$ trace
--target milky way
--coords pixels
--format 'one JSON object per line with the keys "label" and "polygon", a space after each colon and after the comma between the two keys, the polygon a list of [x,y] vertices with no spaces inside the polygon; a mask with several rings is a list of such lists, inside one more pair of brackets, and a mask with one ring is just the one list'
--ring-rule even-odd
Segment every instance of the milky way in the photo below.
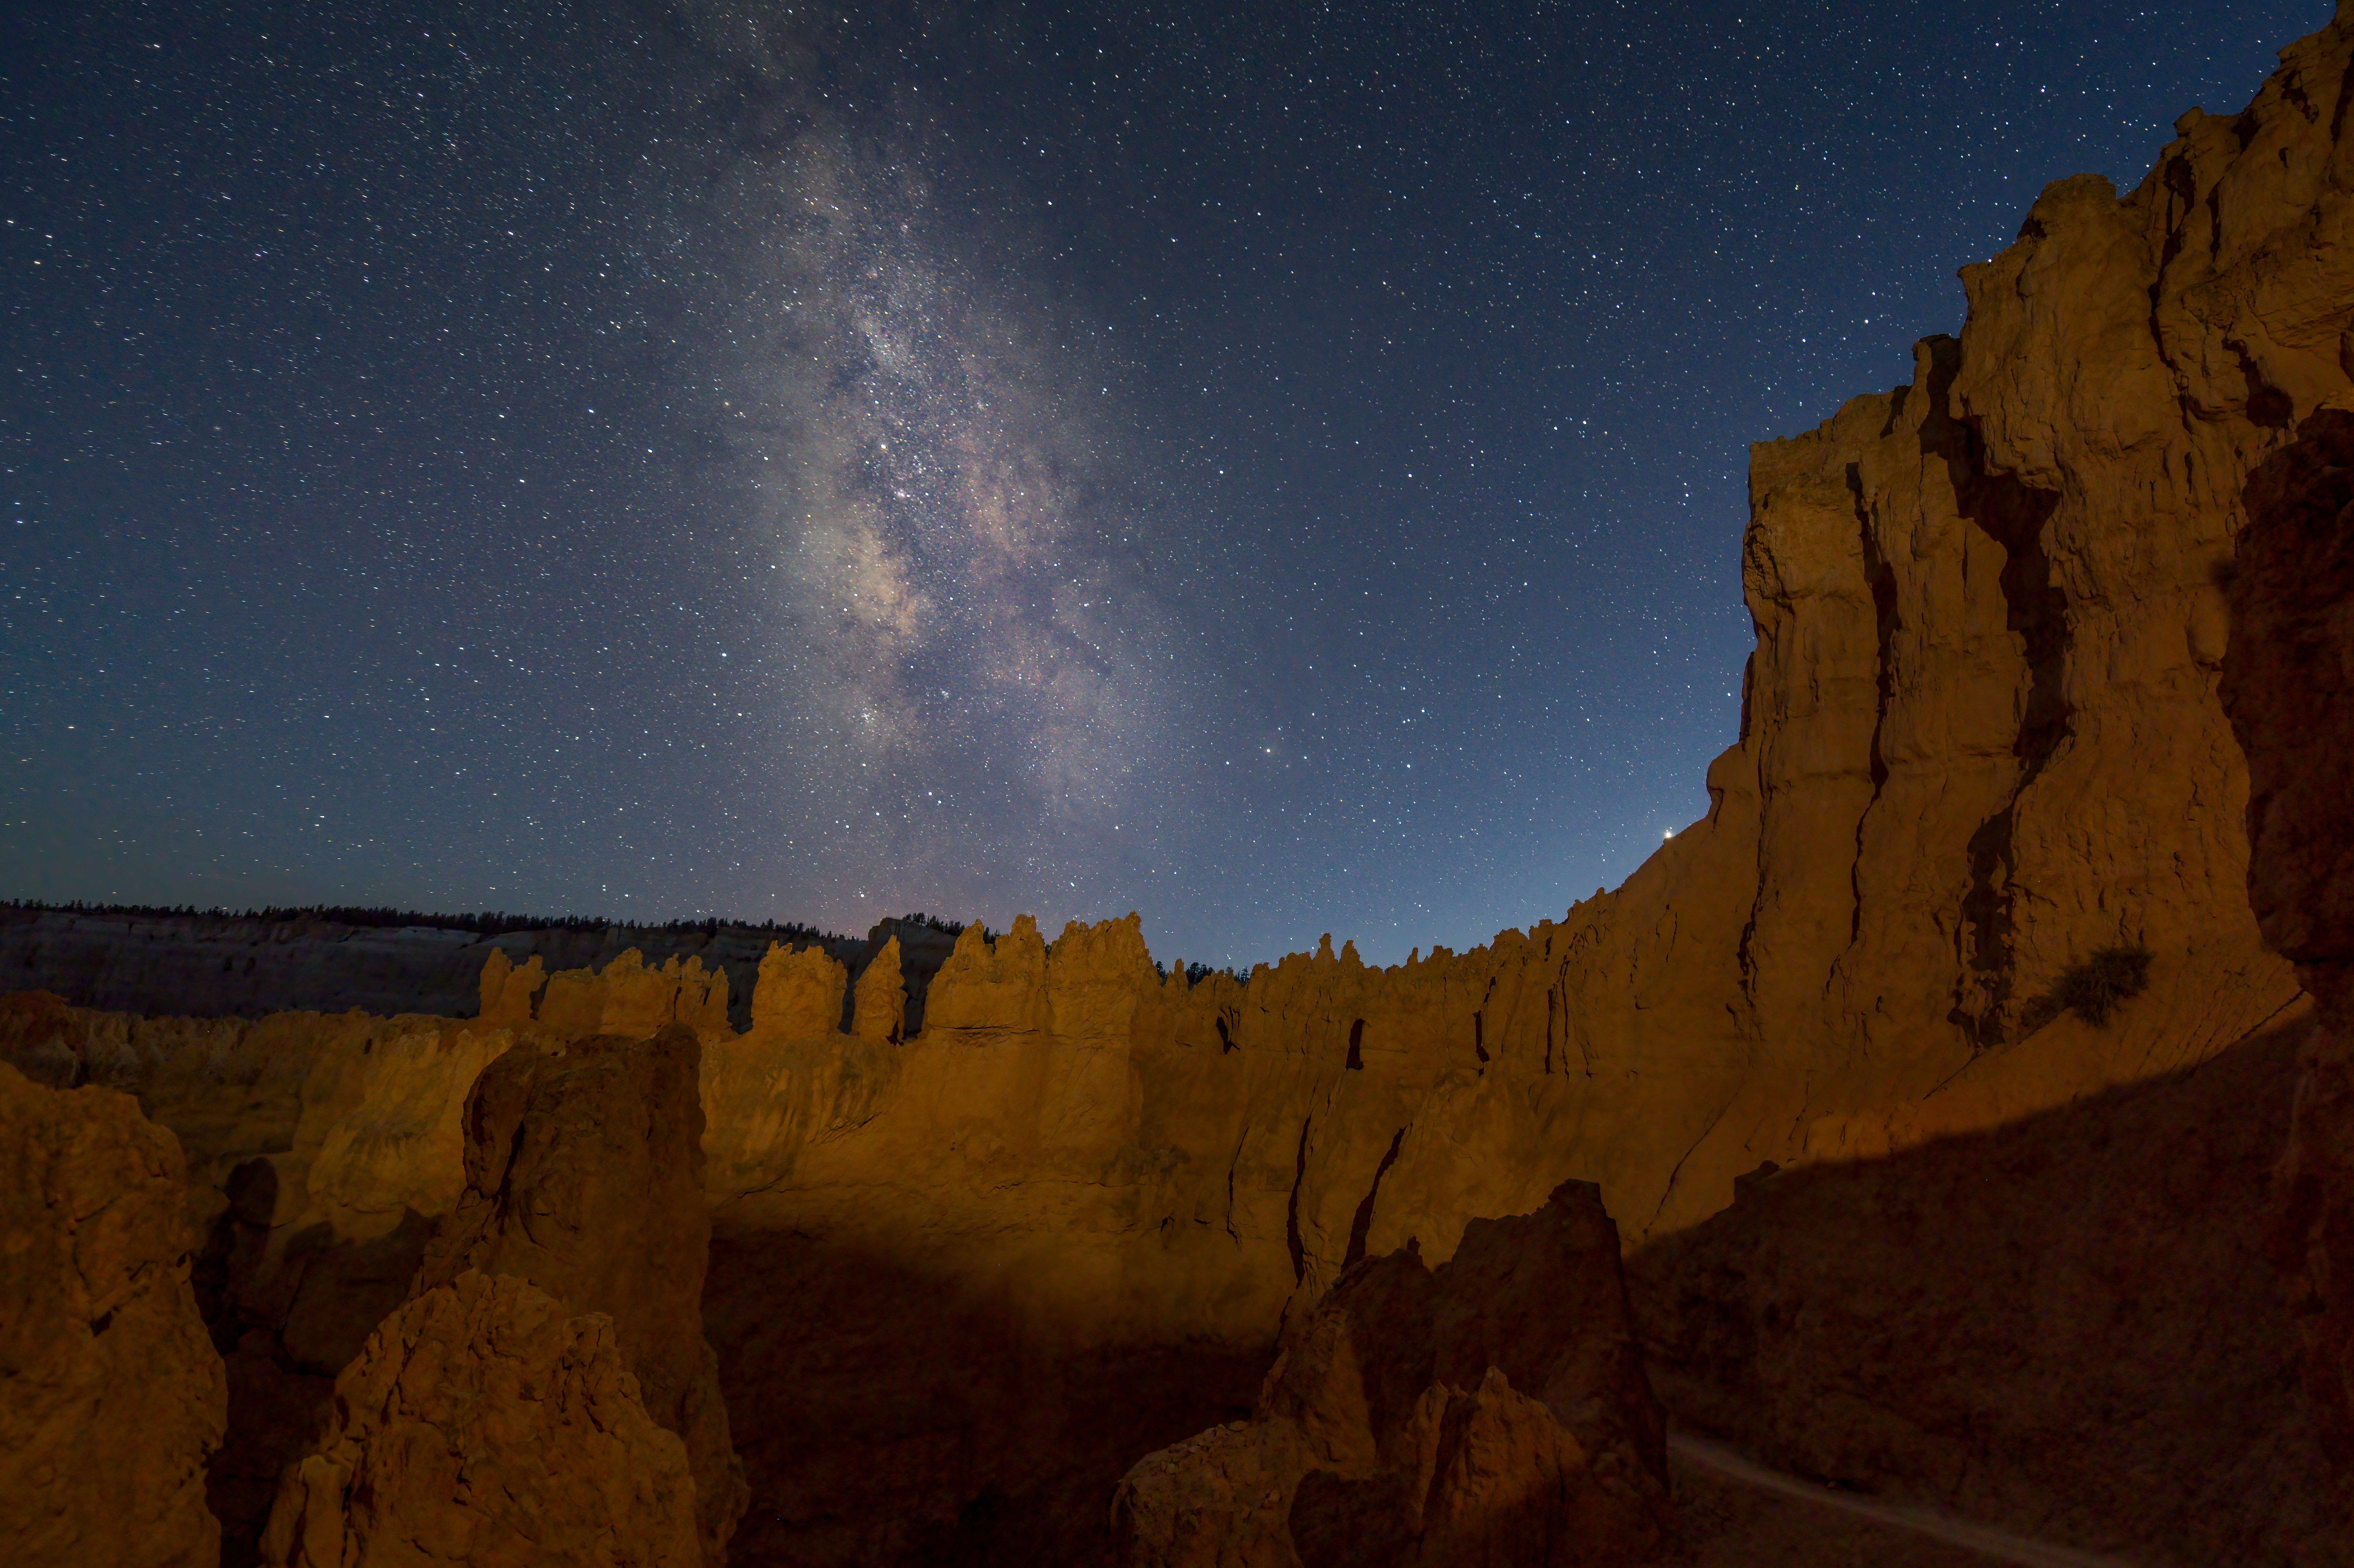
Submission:
{"label": "milky way", "polygon": [[1141,913],[1156,953],[1245,963],[1341,935],[1377,959],[1561,913],[1704,810],[1703,770],[1739,725],[1744,449],[1909,376],[1911,341],[1960,324],[1953,269],[2005,245],[2042,181],[2089,168],[2137,182],[2184,107],[2236,108],[2285,42],[2327,17],[2318,0],[1953,6],[1105,7],[684,4],[585,8],[34,5],[2,52],[12,217],[0,230],[9,338],[0,698],[14,773],[0,810],[0,896],[788,917],[853,930],[909,908],[1003,923]]}
{"label": "milky way", "polygon": [[721,426],[758,496],[748,513],[774,545],[788,617],[774,635],[810,656],[809,721],[845,737],[847,757],[917,772],[950,752],[1025,778],[1047,813],[1106,809],[1120,799],[1165,716],[1153,663],[1161,613],[1140,579],[1139,524],[1109,430],[1108,373],[1074,337],[1090,333],[1005,299],[954,256],[919,170],[897,157],[860,158],[833,133],[811,131],[782,160],[790,172],[743,171],[735,203],[774,209],[773,228],[749,249],[750,281],[728,299],[737,353],[724,364]]}

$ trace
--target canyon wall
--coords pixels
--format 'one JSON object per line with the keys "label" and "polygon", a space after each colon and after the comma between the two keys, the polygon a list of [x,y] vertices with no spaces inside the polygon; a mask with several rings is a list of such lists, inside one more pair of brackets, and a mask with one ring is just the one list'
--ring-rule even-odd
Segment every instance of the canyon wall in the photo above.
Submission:
{"label": "canyon wall", "polygon": [[[741,959],[600,954],[597,971],[484,953],[474,1016],[155,1020],[34,1003],[0,1015],[0,1055],[44,1081],[123,1086],[187,1145],[215,1330],[229,1358],[233,1419],[214,1495],[230,1538],[265,1505],[296,1416],[240,1430],[237,1408],[307,1411],[405,1292],[430,1231],[463,1189],[459,1111],[476,1074],[514,1041],[686,1025],[700,1036],[712,1259],[704,1311],[753,1495],[732,1549],[740,1561],[1055,1561],[1100,1551],[1109,1488],[1133,1458],[1247,1410],[1278,1329],[1305,1316],[1350,1263],[1405,1246],[1443,1266],[1474,1217],[1533,1213],[1564,1180],[1593,1181],[1629,1244],[1666,1240],[1725,1208],[1744,1171],[1887,1156],[2193,1070],[2298,1006],[2296,976],[2263,945],[2246,897],[2248,777],[2216,694],[2243,482],[2302,417],[2354,387],[2347,118],[2354,26],[2341,11],[2235,116],[2184,115],[2153,174],[2124,197],[2094,175],[2051,185],[2002,255],[1963,270],[1970,314],[1958,336],[1922,343],[1909,385],[1850,401],[1816,430],[1754,449],[1743,584],[1757,629],[1739,740],[1709,768],[1710,810],[1616,889],[1478,949],[1371,969],[1346,944],[1194,984],[1154,966],[1135,916],[1044,937],[1027,917],[995,940],[968,927],[916,1002],[922,956],[903,943],[896,989],[873,942],[858,973],[822,950]],[[2076,1005],[2086,965],[2105,952],[2137,955],[2139,980],[2106,1006]]]}

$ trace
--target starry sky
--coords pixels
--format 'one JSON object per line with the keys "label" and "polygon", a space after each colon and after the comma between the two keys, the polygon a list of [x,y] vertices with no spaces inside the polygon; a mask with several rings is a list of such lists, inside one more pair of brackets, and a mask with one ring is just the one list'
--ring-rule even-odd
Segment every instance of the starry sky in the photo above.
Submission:
{"label": "starry sky", "polygon": [[0,18],[0,897],[793,918],[851,931],[912,908],[1003,924],[1140,913],[1157,956],[1247,964],[1337,934],[1377,961],[1561,914],[1704,810],[1703,768],[1737,732],[1745,448],[1909,377],[1911,342],[1961,322],[1956,267],[2000,249],[2045,181],[2086,169],[2137,184],[2183,109],[2242,107],[2285,43],[2327,21],[2317,0],[1438,5],[785,4],[33,4]]}

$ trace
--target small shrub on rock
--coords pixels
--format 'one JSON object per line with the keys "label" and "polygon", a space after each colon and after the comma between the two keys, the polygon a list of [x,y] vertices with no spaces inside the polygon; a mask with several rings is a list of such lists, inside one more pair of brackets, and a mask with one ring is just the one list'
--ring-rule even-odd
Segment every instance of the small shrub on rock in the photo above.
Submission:
{"label": "small shrub on rock", "polygon": [[2029,1001],[2020,1017],[2024,1032],[2031,1033],[2056,1020],[2062,1012],[2072,1012],[2094,1027],[2105,1026],[2121,1004],[2146,991],[2153,953],[2144,945],[2106,946],[2062,971],[2049,991]]}

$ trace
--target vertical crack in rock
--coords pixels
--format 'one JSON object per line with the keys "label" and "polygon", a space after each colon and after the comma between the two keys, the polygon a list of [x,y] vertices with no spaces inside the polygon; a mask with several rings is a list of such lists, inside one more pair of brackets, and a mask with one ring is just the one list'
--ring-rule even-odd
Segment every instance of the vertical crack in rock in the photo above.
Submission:
{"label": "vertical crack in rock", "polygon": [[1869,745],[1869,766],[1872,789],[1871,800],[1858,818],[1855,832],[1855,852],[1850,867],[1851,913],[1850,946],[1860,938],[1862,898],[1861,879],[1865,826],[1872,809],[1877,806],[1889,776],[1882,746],[1883,730],[1892,704],[1895,636],[1902,629],[1893,568],[1880,548],[1863,489],[1859,463],[1849,463],[1845,477],[1854,503],[1866,582],[1872,596],[1876,626],[1875,715]]}
{"label": "vertical crack in rock", "polygon": [[1678,1160],[1671,1170],[1647,1229],[1656,1226],[1676,1188],[1681,1171],[1691,1156],[1707,1139],[1732,1107],[1734,1099],[1729,1097],[1711,1118],[1700,1135]]}
{"label": "vertical crack in rock", "polygon": [[1392,1142],[1378,1166],[1367,1193],[1355,1211],[1342,1266],[1344,1270],[1363,1258],[1381,1182],[1398,1157],[1405,1129],[1402,1126],[1394,1136]]}
{"label": "vertical crack in rock", "polygon": [[[1959,366],[1959,344],[1950,338],[1933,339],[1932,408],[1920,436],[1923,454],[1945,459],[1959,514],[2005,549],[2006,560],[1999,580],[2006,606],[2006,628],[2021,638],[2029,683],[2012,750],[2020,766],[2006,802],[1980,824],[1967,842],[1971,885],[1962,902],[1965,976],[1947,1017],[1982,1050],[2004,1043],[2002,1014],[2011,994],[2016,891],[2013,836],[2019,802],[2071,727],[2062,685],[2070,638],[2065,593],[2054,583],[2041,535],[2059,497],[2028,486],[2015,475],[1988,472],[1982,440],[1973,423],[1953,417],[1948,399],[1950,384]],[[1975,1010],[1967,990],[1967,975],[1976,975],[1984,991]]]}
{"label": "vertical crack in rock", "polygon": [[[2341,79],[2340,87],[2331,118],[2329,136],[2333,145],[2339,141],[2350,102],[2354,102],[2354,55],[2349,55],[2346,70]],[[2304,96],[2300,90],[2298,96],[2301,100]]]}
{"label": "vertical crack in rock", "polygon": [[[2148,287],[2148,328],[2158,356],[2181,385],[2181,378],[2166,347],[2159,315],[2165,272],[2184,249],[2184,228],[2196,202],[2195,178],[2188,157],[2178,154],[2162,166],[2161,180],[2168,194],[2165,224],[2167,237],[2156,271]],[[1937,408],[1942,412],[1945,407],[1941,392]],[[2345,106],[2341,96],[2340,113]]]}
{"label": "vertical crack in rock", "polygon": [[[1478,1060],[1483,1064],[1490,1059],[1484,1047],[1483,1010],[1476,1010],[1473,1016],[1475,1053]],[[1552,997],[1548,994],[1548,1030],[1550,1031],[1552,1012]]]}
{"label": "vertical crack in rock", "polygon": [[1221,1043],[1222,1054],[1233,1052],[1236,1047],[1233,1041],[1226,1020],[1222,1014],[1214,1019],[1216,1031]]}
{"label": "vertical crack in rock", "polygon": [[1344,1065],[1347,1070],[1362,1071],[1363,1067],[1362,1053],[1362,1042],[1366,1022],[1361,1018],[1354,1021],[1352,1027]]}
{"label": "vertical crack in rock", "polygon": [[1304,1119],[1299,1142],[1294,1181],[1290,1192],[1287,1218],[1287,1243],[1295,1276],[1295,1286],[1305,1281],[1305,1250],[1299,1220],[1299,1195],[1306,1171],[1312,1118]]}

